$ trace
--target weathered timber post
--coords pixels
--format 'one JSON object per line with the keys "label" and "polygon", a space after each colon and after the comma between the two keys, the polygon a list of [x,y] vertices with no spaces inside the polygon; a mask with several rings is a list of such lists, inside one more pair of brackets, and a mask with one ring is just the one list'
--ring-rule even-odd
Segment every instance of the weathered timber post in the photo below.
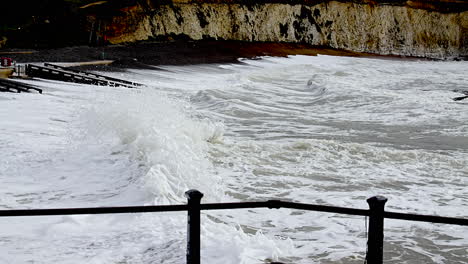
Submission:
{"label": "weathered timber post", "polygon": [[188,200],[188,215],[187,238],[187,252],[186,254],[187,264],[200,264],[200,202],[203,194],[197,190],[188,190],[185,194]]}
{"label": "weathered timber post", "polygon": [[384,208],[387,198],[380,196],[375,196],[368,199],[367,200],[370,208],[368,236],[366,262],[368,264],[383,264],[383,250],[384,228]]}

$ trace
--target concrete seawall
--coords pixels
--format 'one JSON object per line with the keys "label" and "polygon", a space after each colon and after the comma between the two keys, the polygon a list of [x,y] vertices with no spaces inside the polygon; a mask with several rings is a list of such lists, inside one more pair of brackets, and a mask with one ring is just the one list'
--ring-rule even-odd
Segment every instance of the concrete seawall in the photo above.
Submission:
{"label": "concrete seawall", "polygon": [[410,1],[366,2],[336,1],[265,1],[261,2],[231,1],[169,1],[159,2],[148,0],[146,2],[120,9],[120,14],[106,19],[101,33],[111,43],[131,42],[169,36],[183,36],[194,40],[207,39],[216,39],[250,41],[302,43],[353,51],[389,55],[413,56],[435,58],[459,58],[468,56],[468,20],[467,1]]}

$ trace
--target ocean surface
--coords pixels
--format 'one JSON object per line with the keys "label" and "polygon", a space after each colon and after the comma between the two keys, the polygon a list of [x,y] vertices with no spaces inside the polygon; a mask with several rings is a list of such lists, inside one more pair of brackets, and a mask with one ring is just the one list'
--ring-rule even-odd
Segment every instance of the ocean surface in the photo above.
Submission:
{"label": "ocean surface", "polygon": [[[185,203],[184,191],[195,188],[204,193],[203,202],[257,201],[271,199],[367,209],[366,198],[380,194],[388,198],[386,209],[392,211],[468,218],[468,100],[456,102],[451,99],[462,94],[453,91],[468,90],[468,62],[397,60],[325,56],[316,56],[264,57],[252,60],[240,59],[239,63],[178,66],[160,66],[143,70],[130,69],[105,74],[146,84],[138,89],[102,87],[45,80],[22,81],[40,86],[45,93],[0,93],[0,209],[49,208],[174,204]],[[163,213],[0,218],[0,263],[185,263],[186,212]],[[257,264],[279,261],[286,263],[364,263],[366,248],[366,218],[362,217],[284,209],[241,209],[202,212],[202,264]],[[385,220],[384,263],[468,263],[468,227],[392,220]]]}

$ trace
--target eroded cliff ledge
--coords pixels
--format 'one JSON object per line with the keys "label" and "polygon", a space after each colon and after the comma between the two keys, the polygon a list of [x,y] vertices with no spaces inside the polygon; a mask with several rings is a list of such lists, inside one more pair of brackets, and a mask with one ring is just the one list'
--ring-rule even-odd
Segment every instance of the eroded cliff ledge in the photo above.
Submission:
{"label": "eroded cliff ledge", "polygon": [[163,1],[148,0],[138,1],[133,5],[120,9],[118,15],[104,17],[99,15],[94,18],[103,21],[104,25],[99,33],[111,43],[133,42],[143,40],[172,36],[184,36],[194,40],[207,39],[239,40],[244,41],[305,43],[314,45],[369,53],[437,58],[459,58],[468,56],[468,1],[445,0],[419,1],[329,1],[295,0],[288,1],[274,0],[253,1],[239,0],[167,0]]}

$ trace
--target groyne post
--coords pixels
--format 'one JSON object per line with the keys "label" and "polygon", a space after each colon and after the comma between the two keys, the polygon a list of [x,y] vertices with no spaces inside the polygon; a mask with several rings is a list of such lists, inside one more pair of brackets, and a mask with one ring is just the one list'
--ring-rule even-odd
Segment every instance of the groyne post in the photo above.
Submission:
{"label": "groyne post", "polygon": [[380,196],[375,196],[368,199],[367,200],[370,209],[369,219],[368,238],[367,245],[366,264],[383,264],[383,250],[384,228],[384,208],[387,198]]}
{"label": "groyne post", "polygon": [[197,190],[192,189],[185,192],[185,196],[187,197],[188,201],[188,215],[187,240],[187,250],[186,254],[187,264],[200,264],[200,204],[203,194]]}

